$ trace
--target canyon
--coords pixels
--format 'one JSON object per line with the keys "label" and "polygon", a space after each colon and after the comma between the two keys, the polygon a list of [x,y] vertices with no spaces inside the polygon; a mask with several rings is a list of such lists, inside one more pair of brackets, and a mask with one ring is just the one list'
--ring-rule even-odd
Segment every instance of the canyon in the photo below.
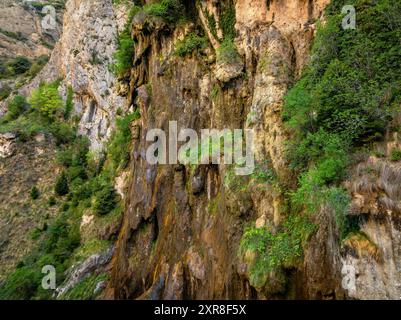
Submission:
{"label": "canyon", "polygon": [[[51,54],[48,62],[35,77],[14,90],[1,104],[2,115],[7,113],[7,105],[16,94],[28,97],[43,83],[58,81],[58,91],[62,100],[67,102],[69,91],[73,92],[73,123],[79,136],[87,137],[89,153],[99,163],[110,146],[124,116],[139,112],[129,123],[128,157],[113,169],[113,182],[122,210],[105,216],[97,216],[93,200],[78,202],[76,212],[68,195],[56,201],[62,207],[63,201],[69,204],[69,219],[77,219],[80,242],[69,254],[66,275],[53,298],[68,298],[75,287],[85,291],[85,297],[108,299],[399,299],[401,295],[400,167],[398,162],[390,161],[392,149],[401,148],[398,132],[388,129],[384,138],[373,146],[375,153],[354,152],[345,177],[339,184],[347,193],[350,203],[345,214],[350,221],[358,221],[358,231],[342,239],[335,211],[322,203],[310,217],[303,208],[294,215],[288,195],[298,187],[300,173],[293,169],[287,155],[288,142],[295,139],[284,118],[287,92],[302,78],[303,71],[315,60],[311,50],[321,24],[325,24],[329,0],[226,0],[179,1],[184,21],[153,14],[149,8],[159,1],[67,0],[58,15],[62,21],[55,32],[54,48],[50,50],[36,44],[35,50],[24,51],[40,31],[31,26],[29,43],[11,45],[0,32],[0,45],[15,56],[25,55],[31,58],[45,52]],[[32,241],[28,233],[37,228],[45,232],[63,211],[48,205],[57,176],[65,169],[56,161],[59,144],[51,134],[36,134],[29,141],[21,141],[12,131],[0,133],[0,288],[22,259],[42,243],[43,235]],[[150,164],[146,158],[146,151],[152,143],[145,138],[151,129],[160,129],[168,133],[170,121],[177,121],[178,130],[189,128],[198,133],[207,128],[253,130],[254,172],[246,176],[236,175],[234,165],[211,163],[187,165]],[[266,233],[277,236],[279,249],[291,251],[271,269],[255,269],[260,261],[257,250],[245,246],[247,233],[261,238]],[[118,40],[127,28],[132,42],[132,60],[128,69],[118,74],[111,69],[120,46]],[[10,12],[22,18],[28,14],[22,5],[7,4],[0,11],[0,28],[5,29],[12,23],[4,18]],[[177,47],[191,37],[203,37],[195,49],[182,55],[177,54]],[[37,203],[29,198],[29,190],[37,185],[43,194]],[[353,278],[354,286],[344,288],[345,278]],[[287,245],[285,232],[295,241]],[[129,11],[133,5],[139,7],[132,16]],[[113,162],[105,155],[106,166]],[[227,46],[234,46],[234,51],[225,51]],[[298,239],[298,226],[303,229]],[[277,241],[267,237],[266,243]]]}

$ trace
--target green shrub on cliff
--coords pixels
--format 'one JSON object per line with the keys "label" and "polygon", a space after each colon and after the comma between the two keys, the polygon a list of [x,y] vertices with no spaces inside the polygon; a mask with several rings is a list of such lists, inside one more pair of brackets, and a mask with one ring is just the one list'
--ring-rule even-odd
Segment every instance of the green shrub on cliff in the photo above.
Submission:
{"label": "green shrub on cliff", "polygon": [[115,63],[113,64],[112,68],[115,74],[120,76],[124,74],[128,70],[131,68],[133,59],[134,51],[134,42],[131,37],[130,32],[124,31],[118,36],[118,48],[114,54]]}
{"label": "green shrub on cliff", "polygon": [[38,188],[35,186],[34,185],[31,189],[30,194],[31,199],[35,200],[39,198],[40,193]]}
{"label": "green shrub on cliff", "polygon": [[62,110],[64,105],[60,95],[58,91],[58,82],[54,82],[52,83],[43,83],[36,89],[32,92],[31,96],[28,100],[30,104],[32,109],[35,111],[45,119],[50,121],[54,121],[56,116],[57,112]]}
{"label": "green shrub on cliff", "polygon": [[34,60],[30,68],[26,74],[31,79],[33,79],[43,68],[47,63],[49,60],[49,56],[45,55],[42,55]]}
{"label": "green shrub on cliff", "polygon": [[32,64],[30,60],[26,57],[22,56],[17,56],[17,57],[8,62],[8,67],[11,68],[13,74],[17,75],[22,74],[28,71],[30,68]]}
{"label": "green shrub on cliff", "polygon": [[[303,210],[313,215],[324,207],[336,212],[337,217],[346,216],[347,206],[347,199],[337,186],[345,176],[349,154],[355,148],[382,138],[401,100],[401,49],[399,42],[401,35],[401,5],[399,1],[391,0],[355,0],[331,2],[326,11],[327,21],[324,26],[319,26],[312,50],[312,57],[301,78],[286,95],[283,118],[292,132],[293,141],[289,143],[289,156],[293,167],[300,171],[298,189],[292,193],[292,204],[299,210]],[[344,16],[340,11],[344,4],[354,5],[357,13],[356,29],[343,29],[341,24]],[[340,229],[347,229],[343,218],[337,220]],[[342,206],[337,206],[338,202],[331,199],[341,199]]]}
{"label": "green shrub on cliff", "polygon": [[209,12],[207,8],[206,8],[204,12],[208,25],[208,27],[211,33],[216,39],[218,38],[217,29],[217,23],[215,18],[213,14]]}
{"label": "green shrub on cliff", "polygon": [[223,34],[223,39],[221,39],[221,45],[217,52],[217,60],[224,63],[232,63],[240,58],[234,40],[236,36],[235,24],[236,22],[236,16],[235,5],[233,1],[227,1],[222,3],[221,14],[221,19],[220,24]]}
{"label": "green shrub on cliff", "polygon": [[188,54],[190,54],[194,51],[197,50],[201,50],[205,48],[207,44],[207,41],[205,37],[201,37],[199,36],[195,33],[189,33],[183,40],[178,42],[176,46],[174,54],[178,56],[183,57]]}
{"label": "green shrub on cliff", "polygon": [[282,267],[290,267],[295,265],[298,260],[302,257],[302,248],[310,236],[315,231],[315,226],[306,218],[291,214],[283,224],[282,229],[274,233],[270,232],[264,227],[258,228],[252,227],[245,229],[240,245],[240,254],[245,256],[247,252],[255,254],[251,260],[246,261],[249,265],[250,280],[252,285],[258,287],[262,287],[265,283],[268,277],[271,272],[280,272]]}
{"label": "green shrub on cliff", "polygon": [[20,95],[16,95],[9,104],[7,113],[4,116],[0,121],[0,123],[6,123],[16,119],[25,111],[28,105],[25,97]]}
{"label": "green shrub on cliff", "polygon": [[[9,94],[10,96],[12,90],[10,86],[7,84],[3,84],[0,89],[0,101],[2,101],[9,97]],[[0,71],[1,73],[1,69]]]}
{"label": "green shrub on cliff", "polygon": [[131,23],[134,16],[142,8],[134,3],[129,10],[127,21],[124,28],[122,32],[118,36],[118,46],[116,51],[113,56],[115,61],[111,66],[111,70],[118,76],[123,76],[132,66],[134,54],[134,47],[135,43],[131,36]]}
{"label": "green shrub on cliff", "polygon": [[165,19],[169,23],[175,23],[179,21],[183,16],[184,8],[180,0],[161,0],[156,2],[145,5],[143,9],[147,14],[159,17]]}
{"label": "green shrub on cliff", "polygon": [[69,193],[68,179],[65,171],[64,170],[58,178],[57,178],[55,186],[55,193],[59,196],[63,196]]}
{"label": "green shrub on cliff", "polygon": [[131,133],[131,122],[140,118],[140,113],[138,108],[135,112],[128,114],[123,117],[116,119],[116,125],[117,129],[112,135],[110,141],[108,145],[108,154],[112,162],[112,170],[116,170],[120,167],[125,167],[128,162],[130,158],[130,143],[132,138]]}
{"label": "green shrub on cliff", "polygon": [[104,187],[96,194],[96,198],[94,208],[95,212],[99,215],[105,215],[112,211],[112,210],[116,208],[117,204],[117,195],[116,191],[113,186],[109,185]]}
{"label": "green shrub on cliff", "polygon": [[233,39],[229,38],[227,38],[222,42],[220,47],[217,50],[217,60],[220,62],[226,63],[228,64],[240,59],[238,52],[234,43]]}
{"label": "green shrub on cliff", "polygon": [[395,149],[391,151],[390,160],[395,162],[396,161],[400,161],[401,159],[401,150],[397,150]]}
{"label": "green shrub on cliff", "polygon": [[68,86],[67,90],[67,94],[65,106],[64,118],[65,120],[69,120],[70,117],[74,107],[73,100],[73,99],[74,94],[72,86]]}
{"label": "green shrub on cliff", "polygon": [[236,36],[235,26],[236,22],[236,14],[235,5],[234,1],[230,0],[229,1],[225,1],[220,4],[222,5],[221,12],[221,22],[220,20],[221,27],[223,34],[224,40],[230,39],[233,40]]}

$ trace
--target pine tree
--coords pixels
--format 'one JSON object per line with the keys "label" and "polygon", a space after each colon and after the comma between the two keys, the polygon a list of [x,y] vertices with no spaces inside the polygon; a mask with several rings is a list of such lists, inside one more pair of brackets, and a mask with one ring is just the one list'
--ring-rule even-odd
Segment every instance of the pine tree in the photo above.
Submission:
{"label": "pine tree", "polygon": [[31,199],[35,200],[38,199],[40,194],[38,188],[35,186],[33,186],[30,192],[30,195]]}
{"label": "pine tree", "polygon": [[113,186],[106,186],[100,191],[99,191],[96,197],[95,208],[94,206],[95,212],[99,215],[105,215],[112,211],[116,206],[117,205],[116,192],[116,191]]}
{"label": "pine tree", "polygon": [[67,176],[65,172],[63,171],[56,181],[55,189],[55,193],[59,196],[63,196],[69,193],[69,189]]}

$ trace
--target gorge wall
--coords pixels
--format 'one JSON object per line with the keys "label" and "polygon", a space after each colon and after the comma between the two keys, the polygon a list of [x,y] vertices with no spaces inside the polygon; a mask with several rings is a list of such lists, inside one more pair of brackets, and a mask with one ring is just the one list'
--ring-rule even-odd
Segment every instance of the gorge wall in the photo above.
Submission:
{"label": "gorge wall", "polygon": [[[357,218],[361,232],[342,241],[334,212],[322,206],[310,217],[312,230],[306,238],[298,242],[294,259],[282,259],[274,269],[256,271],[257,254],[242,247],[244,235],[249,228],[256,234],[261,230],[280,237],[291,225],[288,193],[297,187],[299,173],[291,168],[286,149],[292,134],[283,121],[283,104],[288,90],[300,79],[302,72],[311,59],[310,50],[317,31],[317,24],[325,22],[325,9],[330,0],[266,0],[181,1],[183,20],[175,21],[152,14],[150,10],[139,9],[131,16],[129,10],[133,3],[90,0],[68,0],[65,7],[62,34],[46,66],[30,83],[20,88],[19,93],[28,96],[41,82],[61,79],[59,89],[61,96],[66,100],[69,87],[74,91],[74,113],[77,117],[78,133],[89,138],[91,150],[100,154],[110,137],[120,116],[139,110],[141,116],[130,123],[131,137],[128,162],[119,171],[114,183],[124,205],[122,215],[105,226],[88,207],[79,219],[82,243],[101,222],[101,240],[107,239],[110,245],[95,252],[84,261],[70,266],[67,279],[59,289],[59,296],[93,274],[108,273],[107,281],[98,281],[103,291],[98,298],[114,299],[399,299],[401,295],[399,200],[399,164],[389,161],[391,150],[400,146],[397,134],[389,131],[384,141],[375,147],[382,156],[368,155],[358,156],[350,166],[348,177],[342,185],[350,195],[351,205],[347,215]],[[170,121],[178,121],[178,129],[191,128],[200,133],[200,129],[254,129],[255,172],[248,176],[236,176],[232,165],[217,164],[191,165],[150,165],[146,159],[146,151],[151,142],[145,140],[148,131],[157,127],[168,133]],[[118,48],[117,38],[127,26],[134,42],[131,68],[116,77],[112,72],[113,54]],[[177,49],[188,37],[203,38],[203,42],[184,54],[177,54]],[[12,173],[11,164],[4,162],[0,168],[2,188],[10,183],[5,177]],[[344,290],[344,282],[349,275],[346,267],[356,270],[354,286]],[[146,8],[158,1],[135,1],[136,6]],[[0,210],[3,215],[7,207],[2,203]]]}
{"label": "gorge wall", "polygon": [[[305,274],[293,276],[306,279],[304,283],[288,285],[277,279],[270,285],[259,284],[257,290],[249,284],[246,265],[238,256],[239,243],[246,223],[257,222],[259,227],[278,228],[283,215],[282,191],[277,186],[254,179],[238,182],[243,185],[240,192],[227,183],[228,168],[223,166],[203,165],[192,168],[180,166],[149,166],[144,158],[147,145],[145,138],[148,129],[161,128],[168,132],[168,121],[178,121],[178,128],[193,128],[198,131],[203,128],[253,128],[257,133],[255,147],[256,159],[260,166],[268,162],[283,179],[291,179],[284,155],[284,142],[286,138],[280,114],[284,96],[290,84],[296,80],[308,57],[308,52],[315,28],[313,21],[322,17],[323,1],[272,1],[268,9],[265,1],[237,1],[235,5],[236,18],[235,31],[235,43],[241,57],[233,66],[216,60],[212,47],[186,58],[175,57],[173,44],[197,28],[204,28],[210,37],[214,37],[206,21],[199,18],[191,25],[171,30],[163,21],[144,16],[135,16],[132,25],[132,35],[136,42],[133,68],[130,73],[130,96],[141,111],[142,118],[139,123],[141,134],[133,143],[130,170],[131,180],[123,223],[113,263],[112,286],[116,298],[157,297],[167,299],[197,298],[230,299],[284,297],[288,289],[307,298],[330,296],[341,297],[340,280],[340,262],[337,256],[335,266],[332,261],[336,248],[326,248],[332,244],[328,237],[333,230],[325,231],[315,243],[320,246],[305,260]],[[223,7],[215,2],[203,1],[195,6],[188,4],[187,9],[194,11],[194,16],[203,17],[206,11],[214,13],[216,21],[221,21]],[[211,92],[215,87],[218,91],[216,97]],[[322,265],[314,266],[317,259]],[[218,43],[218,39],[212,39],[211,43]]]}

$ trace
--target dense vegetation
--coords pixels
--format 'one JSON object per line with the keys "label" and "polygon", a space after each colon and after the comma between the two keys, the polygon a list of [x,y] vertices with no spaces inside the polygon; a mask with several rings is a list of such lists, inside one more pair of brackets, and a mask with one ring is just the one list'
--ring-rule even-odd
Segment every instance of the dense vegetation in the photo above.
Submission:
{"label": "dense vegetation", "polygon": [[74,139],[75,129],[72,125],[65,123],[63,115],[65,111],[65,106],[58,92],[59,80],[52,83],[42,83],[37,89],[33,91],[31,96],[27,100],[25,97],[18,95],[13,98],[9,104],[8,113],[0,120],[0,132],[13,132],[17,134],[21,140],[25,140],[29,139],[38,133],[52,134],[56,140],[57,145],[68,143]]}
{"label": "dense vegetation", "polygon": [[143,5],[139,1],[121,0],[114,0],[113,3],[116,4],[124,3],[125,5],[130,6],[130,8],[126,24],[124,30],[118,35],[118,47],[114,55],[115,62],[112,66],[112,69],[116,75],[123,76],[130,68],[132,66],[134,53],[134,41],[131,36],[131,24],[132,20],[136,14],[141,13],[151,16],[158,17],[170,24],[175,24],[184,19],[184,8],[180,0],[161,0],[156,2]]}
{"label": "dense vegetation", "polygon": [[255,287],[263,287],[267,280],[267,276],[272,272],[280,271],[280,268],[294,266],[302,257],[302,249],[309,237],[314,232],[315,227],[307,218],[296,215],[291,215],[283,224],[282,228],[277,232],[273,233],[264,228],[258,228],[250,227],[246,229],[241,240],[240,249],[241,254],[248,252],[255,253],[255,259],[248,261],[249,265],[250,281],[251,285]]}
{"label": "dense vegetation", "polygon": [[[345,176],[350,154],[354,149],[363,145],[368,146],[373,142],[383,139],[385,130],[389,127],[399,105],[401,96],[401,48],[399,44],[401,33],[401,4],[394,0],[357,0],[353,1],[334,1],[327,8],[327,24],[319,27],[312,51],[312,58],[300,81],[295,84],[288,94],[286,100],[284,117],[294,137],[293,142],[289,146],[289,155],[293,168],[300,171],[299,186],[292,196],[293,203],[299,209],[304,208],[307,212],[314,213],[325,205],[333,209],[337,213],[341,235],[345,236],[346,223],[340,222],[345,219],[347,196],[344,190],[336,186]],[[354,5],[357,13],[356,29],[343,29],[341,25],[342,20],[341,7],[346,4]]]}
{"label": "dense vegetation", "polygon": [[[280,230],[270,231],[251,228],[246,230],[242,239],[241,248],[255,253],[256,257],[250,266],[251,281],[257,283],[273,270],[279,270],[290,262],[294,264],[301,253],[300,248],[306,244],[305,240],[311,234],[313,217],[321,210],[327,210],[333,215],[338,227],[340,239],[343,240],[354,231],[359,230],[358,222],[347,215],[350,199],[348,193],[339,185],[346,176],[351,154],[358,148],[368,148],[376,141],[382,140],[386,131],[391,125],[401,101],[401,47],[399,41],[401,37],[401,2],[393,0],[358,0],[348,1],[338,0],[331,3],[326,10],[327,23],[319,25],[316,38],[313,45],[311,60],[305,69],[300,80],[291,88],[286,97],[283,118],[291,133],[292,138],[288,145],[288,157],[295,172],[299,174],[297,189],[289,193],[289,208],[292,212]],[[347,4],[355,5],[357,16],[356,29],[343,29],[341,23],[344,16],[340,9]],[[398,150],[394,150],[391,155],[391,160],[395,161],[400,159]],[[294,217],[298,217],[289,229],[287,226],[288,221],[294,221]]]}
{"label": "dense vegetation", "polygon": [[175,55],[182,57],[183,57],[195,51],[199,51],[203,49],[207,46],[207,41],[205,37],[202,37],[193,32],[187,35],[183,40],[178,42],[176,45],[175,51]]}
{"label": "dense vegetation", "polygon": [[[72,111],[72,90],[68,89],[67,100],[64,104],[58,92],[58,82],[48,84],[44,83],[27,99],[17,95],[10,104],[8,113],[0,125],[0,132],[16,132],[20,139],[27,140],[40,131],[55,138],[58,145],[57,161],[61,168],[61,172],[54,185],[54,194],[49,199],[49,205],[59,205],[59,213],[55,220],[42,229],[35,228],[32,237],[39,240],[39,245],[19,263],[16,269],[0,286],[0,299],[52,299],[53,291],[42,289],[41,282],[44,275],[41,271],[44,265],[54,265],[57,273],[57,285],[61,285],[66,276],[65,272],[77,259],[81,260],[108,247],[109,242],[94,238],[81,242],[79,227],[84,211],[90,209],[102,219],[119,219],[121,212],[120,200],[113,186],[118,170],[124,169],[129,159],[129,143],[131,139],[130,122],[140,117],[139,112],[129,114],[117,120],[117,128],[111,139],[106,154],[97,156],[90,152],[87,138],[78,136],[74,122],[66,120],[66,115]],[[67,292],[67,296],[92,296],[84,290],[93,290],[95,280],[101,281],[105,276],[93,274],[71,292]],[[35,186],[30,193],[31,199],[36,199],[41,195]]]}

